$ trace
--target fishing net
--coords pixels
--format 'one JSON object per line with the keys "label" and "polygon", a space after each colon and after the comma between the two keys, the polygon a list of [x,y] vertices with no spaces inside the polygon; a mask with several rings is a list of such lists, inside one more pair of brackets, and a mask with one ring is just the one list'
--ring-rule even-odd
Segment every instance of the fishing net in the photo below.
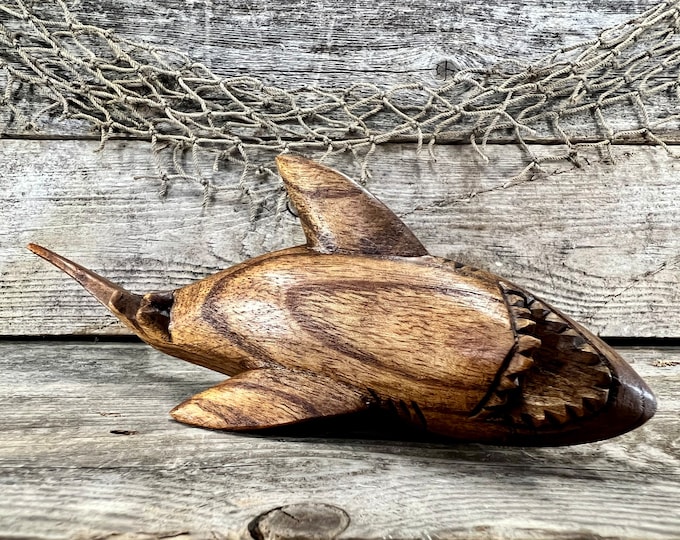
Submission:
{"label": "fishing net", "polygon": [[[409,141],[433,155],[438,144],[469,143],[477,149],[481,167],[485,164],[487,144],[501,142],[519,144],[523,157],[509,183],[544,173],[546,162],[564,160],[577,162],[584,147],[596,147],[606,160],[612,145],[632,141],[660,145],[672,154],[672,147],[667,145],[680,132],[680,1],[666,1],[624,25],[604,31],[594,40],[557,51],[526,67],[513,59],[488,69],[462,69],[435,85],[411,82],[383,88],[374,84],[353,83],[343,87],[316,87],[280,88],[250,76],[223,77],[184,53],[122,37],[109,30],[78,22],[63,1],[0,0],[0,129],[2,133],[52,133],[61,122],[89,125],[102,141],[123,136],[149,141],[163,194],[173,181],[197,182],[203,186],[206,201],[228,181],[236,181],[257,208],[273,202],[280,209],[285,199],[273,167],[273,156],[283,151],[298,151],[326,161],[348,152],[357,159],[363,179],[370,174],[370,158],[381,144]],[[551,142],[550,151],[537,157],[532,151],[530,142]],[[229,168],[237,167],[238,174],[223,174]]]}

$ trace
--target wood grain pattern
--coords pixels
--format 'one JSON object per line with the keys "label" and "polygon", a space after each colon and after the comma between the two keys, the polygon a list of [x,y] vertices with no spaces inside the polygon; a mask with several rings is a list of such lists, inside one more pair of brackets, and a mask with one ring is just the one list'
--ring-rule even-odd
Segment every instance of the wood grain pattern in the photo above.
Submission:
{"label": "wood grain pattern", "polygon": [[171,415],[175,420],[191,425],[212,429],[222,429],[236,431],[244,431],[290,425],[319,418],[328,418],[362,410],[367,406],[366,399],[357,388],[323,376],[316,376],[308,371],[298,371],[265,368],[242,372],[215,386],[193,396],[172,410]]}
{"label": "wood grain pattern", "polygon": [[316,252],[330,254],[342,253],[358,255],[377,255],[395,257],[414,257],[425,256],[429,253],[408,227],[383,203],[357,183],[343,174],[311,160],[282,154],[275,159],[290,200],[296,210],[306,237],[306,246]]}
{"label": "wood grain pattern", "polygon": [[347,527],[350,521],[349,516],[341,509],[332,505],[316,504],[299,504],[295,505],[289,505],[267,512],[249,524],[248,530],[253,538],[308,538],[316,540],[329,540],[338,537]]}
{"label": "wood grain pattern", "polygon": [[[507,145],[490,146],[491,163],[481,169],[477,154],[468,146],[438,147],[436,162],[418,156],[410,145],[389,145],[376,152],[370,189],[398,214],[433,254],[490,270],[530,289],[604,336],[675,337],[680,327],[680,275],[677,264],[680,242],[676,228],[680,221],[678,163],[656,148],[616,149],[617,163],[599,162],[596,154],[584,167],[555,164],[553,175],[506,185],[513,172],[507,170],[505,156],[520,151]],[[266,214],[256,223],[250,223],[248,204],[237,192],[237,171],[219,171],[219,181],[225,188],[208,208],[202,208],[201,190],[197,186],[177,184],[163,201],[157,196],[158,183],[149,179],[131,180],[132,176],[154,175],[146,143],[114,142],[96,154],[96,143],[64,141],[4,141],[0,144],[3,196],[0,200],[0,288],[0,335],[120,333],[123,329],[73,284],[65,283],[57,271],[47,269],[23,248],[30,241],[52,246],[133,291],[176,288],[259,254],[304,242],[298,221],[286,211],[279,219]]]}
{"label": "wood grain pattern", "polygon": [[[194,59],[204,63],[220,76],[251,76],[260,78],[267,84],[284,88],[296,88],[309,84],[328,87],[344,87],[352,83],[370,83],[385,88],[414,81],[435,85],[463,68],[487,68],[509,59],[526,63],[536,61],[554,51],[595,38],[603,30],[623,23],[657,4],[658,0],[608,0],[596,3],[514,0],[498,5],[457,0],[443,4],[426,0],[417,0],[406,6],[394,0],[386,0],[379,3],[361,0],[348,3],[336,0],[277,2],[250,0],[243,2],[215,2],[202,0],[188,3],[179,0],[107,1],[69,3],[69,9],[83,22],[111,29],[125,37],[189,52]],[[11,123],[5,131],[13,136],[44,137],[75,137],[94,136],[89,125],[72,120],[44,124],[40,133],[20,129],[21,125]],[[566,132],[591,132],[596,128],[589,119],[578,115],[564,120]],[[634,108],[622,107],[611,114],[613,125],[639,125]],[[650,115],[672,115],[664,105],[652,99],[649,104]],[[678,141],[678,132],[661,125],[657,131],[667,139]],[[30,118],[31,96],[17,105]],[[644,134],[632,135],[630,140],[645,143]],[[555,141],[557,137],[537,135],[539,140]]]}
{"label": "wood grain pattern", "polygon": [[225,76],[249,74],[271,80],[294,79],[297,85],[316,83],[331,85],[365,81],[383,83],[404,82],[408,74],[436,78],[436,61],[446,58],[459,67],[487,66],[507,57],[518,57],[527,60],[541,58],[549,52],[593,38],[599,31],[622,23],[656,4],[656,0],[608,0],[595,4],[553,1],[539,4],[525,0],[513,0],[498,6],[455,0],[443,5],[426,0],[416,0],[407,6],[393,0],[376,3],[364,0],[347,3],[338,0],[275,2],[252,0],[245,2],[212,2],[203,0],[187,3],[181,0],[101,1],[85,0],[68,7],[83,22],[111,29],[128,38],[141,39],[186,51]]}
{"label": "wood grain pattern", "polygon": [[75,280],[142,340],[160,351],[234,377],[178,405],[171,413],[176,420],[203,428],[238,430],[270,428],[387,406],[397,410],[406,422],[457,441],[526,445],[576,444],[611,438],[638,427],[655,415],[656,399],[641,378],[605,343],[531,293],[495,275],[445,259],[432,257],[407,227],[391,210],[349,177],[300,155],[284,154],[275,158],[281,177],[299,213],[307,244],[255,257],[179,289],[137,295],[57,253],[33,243],[28,248]]}
{"label": "wood grain pattern", "polygon": [[[217,374],[168,358],[138,344],[20,341],[0,343],[0,533],[16,537],[147,540],[171,536],[184,539],[250,538],[246,527],[254,518],[286,504],[327,502],[345,509],[352,521],[343,538],[437,537],[475,539],[554,538],[676,538],[680,525],[679,351],[675,349],[626,349],[622,353],[651,385],[661,402],[656,418],[638,431],[607,442],[560,449],[515,449],[387,440],[371,435],[320,438],[291,434],[263,438],[193,430],[167,420],[167,411],[179,401],[223,379]],[[589,157],[590,164],[555,166],[556,174],[502,187],[516,173],[503,162],[510,146],[491,146],[488,167],[466,146],[438,147],[436,164],[416,156],[413,146],[395,144],[377,151],[370,187],[411,226],[431,252],[500,273],[536,291],[604,335],[678,337],[678,165],[657,149],[636,146],[615,148],[618,163],[611,165]],[[28,241],[41,241],[58,249],[73,248],[72,256],[136,291],[182,285],[253,256],[303,241],[299,225],[290,215],[249,223],[247,202],[229,188],[203,210],[200,187],[174,184],[167,199],[160,202],[155,181],[131,177],[155,174],[146,144],[114,141],[98,155],[88,125],[70,121],[46,126],[44,133],[4,130],[21,141],[0,140],[0,335],[120,334],[122,326],[55,271],[48,272],[23,248]],[[84,0],[68,4],[82,20],[113,28],[132,39],[144,38],[188,51],[225,76],[249,72],[283,88],[300,84],[344,85],[353,80],[389,85],[413,78],[433,82],[458,67],[485,66],[508,57],[531,61],[560,46],[582,41],[656,4],[656,0],[581,2],[430,2],[264,2]],[[239,173],[219,171],[219,185],[235,184]],[[79,139],[67,142],[36,139]]]}
{"label": "wood grain pattern", "polygon": [[[622,349],[618,350],[650,384],[660,400],[658,416],[641,429],[610,441],[555,449],[528,449],[470,445],[450,446],[412,439],[395,440],[388,430],[349,432],[347,426],[308,434],[296,432],[258,437],[191,429],[169,420],[167,413],[179,400],[221,380],[220,375],[162,355],[140,343],[0,342],[0,419],[0,484],[3,494],[0,530],[37,538],[72,537],[93,538],[99,535],[190,533],[191,538],[220,538],[243,531],[253,518],[274,508],[300,502],[333,504],[347,512],[351,521],[342,538],[425,537],[469,538],[590,537],[673,539],[680,528],[680,435],[677,422],[680,406],[676,389],[680,381],[680,349]],[[111,434],[112,430],[138,432],[128,436]]]}

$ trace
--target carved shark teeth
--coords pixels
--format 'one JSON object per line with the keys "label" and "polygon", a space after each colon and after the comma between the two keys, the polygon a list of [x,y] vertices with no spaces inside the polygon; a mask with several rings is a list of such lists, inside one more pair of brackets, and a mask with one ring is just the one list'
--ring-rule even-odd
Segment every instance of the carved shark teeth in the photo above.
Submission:
{"label": "carved shark teeth", "polygon": [[563,404],[559,406],[553,407],[545,409],[545,418],[550,425],[559,426],[564,424],[570,420],[570,416]]}
{"label": "carved shark teeth", "polygon": [[553,312],[549,313],[543,318],[542,323],[546,328],[547,331],[555,333],[562,333],[569,328],[569,324],[563,319]]}
{"label": "carved shark teeth", "polygon": [[535,320],[540,320],[544,319],[547,315],[551,313],[551,310],[546,307],[543,303],[537,300],[535,300],[529,304],[529,308]]}
{"label": "carved shark teeth", "polygon": [[566,404],[565,407],[570,419],[577,420],[581,418],[585,415],[586,411],[583,406],[575,406],[572,404]]}
{"label": "carved shark teeth", "polygon": [[578,352],[574,354],[576,354],[580,360],[581,358],[585,364],[591,366],[597,366],[603,364],[601,356],[599,352],[593,347],[589,344],[586,343],[578,347]]}
{"label": "carved shark teeth", "polygon": [[520,318],[529,320],[533,320],[531,312],[528,308],[521,306],[511,306],[510,311],[516,318]]}
{"label": "carved shark teeth", "polygon": [[[569,320],[539,300],[525,296],[521,290],[502,286],[507,304],[512,316],[517,339],[515,351],[498,383],[497,389],[484,408],[490,418],[506,418],[517,426],[538,430],[554,428],[593,414],[606,404],[612,382],[611,370],[600,353]],[[570,390],[559,382],[573,378],[576,374],[589,380],[590,387]]]}
{"label": "carved shark teeth", "polygon": [[594,367],[594,371],[598,375],[598,379],[595,383],[595,386],[604,390],[608,390],[611,385],[612,381],[612,375],[610,369],[604,365]]}
{"label": "carved shark teeth", "polygon": [[479,413],[483,416],[491,416],[498,411],[503,409],[507,406],[508,398],[507,393],[494,393],[489,399],[485,405],[483,413]]}
{"label": "carved shark teeth", "polygon": [[600,409],[606,400],[601,399],[597,397],[589,396],[585,396],[582,398],[583,406],[586,411],[593,413]]}
{"label": "carved shark teeth", "polygon": [[549,427],[557,427],[571,420],[571,416],[566,407],[565,404],[557,402],[547,404],[538,402],[530,404],[524,411],[512,413],[513,418],[518,424],[522,424],[531,428],[539,429]]}
{"label": "carved shark teeth", "polygon": [[498,386],[497,391],[501,393],[517,389],[519,388],[519,382],[517,376],[513,375],[514,376],[503,376],[500,381]]}
{"label": "carved shark teeth", "polygon": [[[534,364],[534,360],[529,356],[524,353],[516,353],[513,357],[509,363],[505,377],[515,379],[524,372],[530,369]],[[540,345],[540,340],[538,342]]]}
{"label": "carved shark teeth", "polygon": [[485,403],[479,415],[483,417],[498,418],[507,408],[509,402],[514,401],[515,396],[521,394],[522,381],[524,374],[532,368],[534,364],[532,357],[533,352],[541,346],[541,340],[530,333],[536,324],[530,310],[526,307],[533,298],[528,298],[520,291],[516,291],[506,288],[501,282],[501,287],[512,318],[513,327],[516,337],[516,342],[513,355],[498,380],[497,386]]}
{"label": "carved shark teeth", "polygon": [[506,300],[508,305],[512,306],[523,307],[526,303],[525,298],[517,294],[510,293],[506,295]]}
{"label": "carved shark teeth", "polygon": [[524,333],[530,333],[532,329],[536,326],[536,322],[530,319],[521,318],[515,320],[515,328],[517,332]]}
{"label": "carved shark teeth", "polygon": [[541,345],[541,341],[540,339],[530,335],[519,335],[518,338],[517,349],[516,349],[518,353],[530,353]]}

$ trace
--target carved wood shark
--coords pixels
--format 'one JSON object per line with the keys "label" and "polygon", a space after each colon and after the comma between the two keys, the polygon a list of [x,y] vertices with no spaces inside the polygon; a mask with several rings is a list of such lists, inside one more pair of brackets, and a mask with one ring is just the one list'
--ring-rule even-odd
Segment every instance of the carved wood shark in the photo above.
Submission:
{"label": "carved wood shark", "polygon": [[528,291],[494,274],[430,255],[406,225],[380,201],[348,177],[302,157],[288,154],[277,157],[279,170],[306,235],[307,244],[260,256],[174,291],[136,295],[46,248],[31,244],[30,249],[71,276],[144,341],[165,353],[231,376],[227,380],[186,400],[170,412],[176,420],[192,425],[223,430],[254,430],[383,407],[423,430],[464,441],[525,445],[574,444],[613,437],[639,426],[656,412],[655,396],[631,367],[602,340]]}

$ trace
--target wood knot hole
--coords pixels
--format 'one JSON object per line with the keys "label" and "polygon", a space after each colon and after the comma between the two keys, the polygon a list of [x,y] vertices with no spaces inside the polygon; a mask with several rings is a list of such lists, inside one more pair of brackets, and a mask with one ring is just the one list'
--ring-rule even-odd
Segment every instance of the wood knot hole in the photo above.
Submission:
{"label": "wood knot hole", "polygon": [[328,504],[318,503],[301,503],[275,508],[258,516],[248,524],[248,530],[253,540],[296,540],[300,539],[319,540],[332,540],[341,534],[348,526],[350,522],[349,515],[342,509]]}

